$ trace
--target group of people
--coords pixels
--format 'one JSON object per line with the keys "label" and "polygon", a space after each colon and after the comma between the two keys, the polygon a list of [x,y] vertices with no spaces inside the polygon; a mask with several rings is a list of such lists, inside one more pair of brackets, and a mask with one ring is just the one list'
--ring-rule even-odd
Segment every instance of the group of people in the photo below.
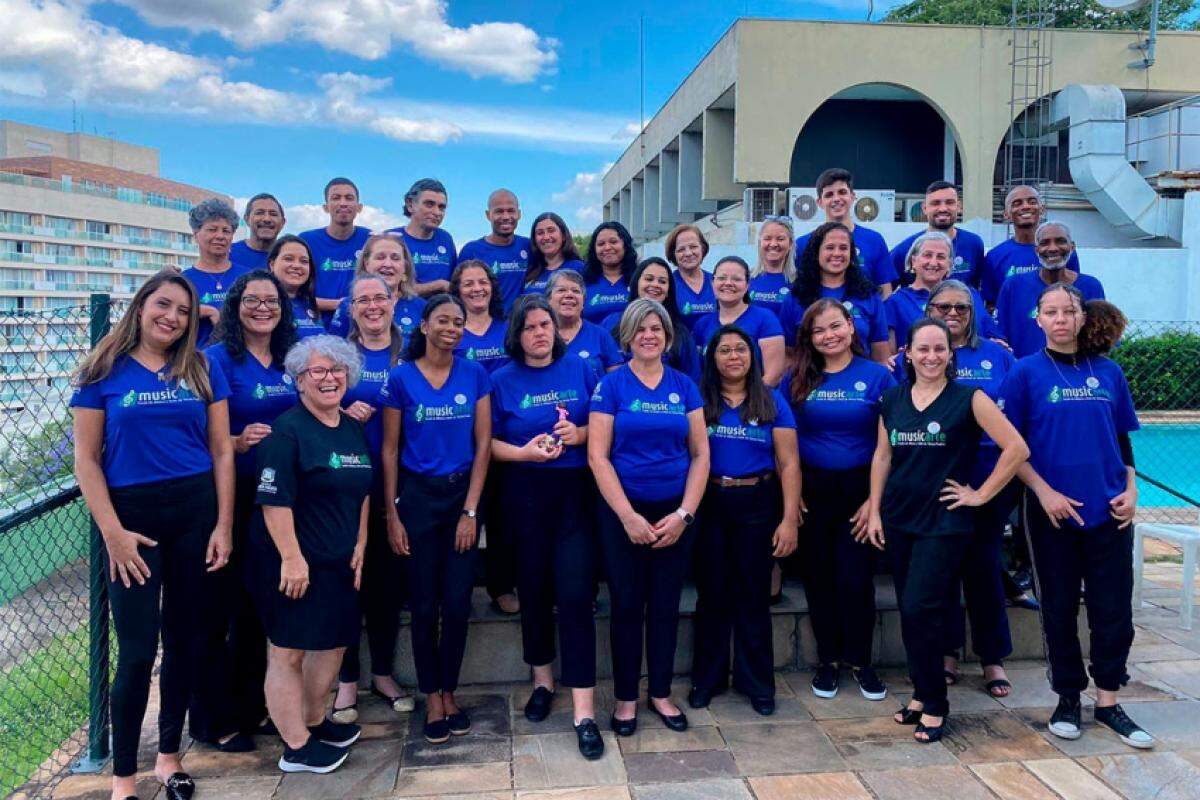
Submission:
{"label": "group of people", "polygon": [[562,217],[547,211],[520,237],[518,198],[501,188],[487,199],[491,234],[457,249],[441,225],[449,196],[438,180],[420,179],[405,196],[406,227],[375,234],[354,224],[362,205],[354,182],[336,177],[324,189],[328,227],[286,236],[283,206],[264,193],[246,204],[247,239],[232,243],[240,219],[222,200],[203,201],[190,213],[200,258],[188,271],[163,271],[142,284],[125,315],[79,367],[74,399],[77,480],[105,544],[119,658],[112,693],[114,798],[133,797],[138,745],[160,635],[162,641],[157,774],[170,798],[189,798],[196,787],[178,757],[185,716],[193,737],[226,752],[249,750],[260,733],[283,738],[283,771],[336,770],[358,738],[359,644],[365,627],[371,694],[400,714],[416,705],[392,673],[403,604],[411,611],[411,646],[429,743],[469,733],[472,720],[456,698],[467,638],[479,531],[487,537],[487,585],[497,612],[520,614],[523,655],[533,675],[525,716],[546,720],[559,686],[569,687],[580,754],[592,760],[604,754],[595,701],[597,583],[608,584],[614,705],[608,724],[619,737],[636,733],[644,657],[648,708],[671,731],[689,726],[671,691],[681,590],[690,574],[698,590],[689,707],[702,708],[732,687],[762,716],[775,710],[770,608],[777,562],[790,562],[802,575],[818,651],[811,692],[831,699],[847,671],[865,698],[882,701],[889,691],[873,668],[876,553],[886,552],[895,581],[914,695],[895,717],[922,743],[942,738],[966,609],[989,695],[1011,692],[1002,661],[1012,651],[999,555],[1005,530],[1018,507],[1032,550],[1057,706],[1048,726],[1058,737],[1080,736],[1080,695],[1089,683],[1076,631],[1081,579],[1086,585],[1096,719],[1136,748],[1154,743],[1116,703],[1132,639],[1130,533],[1138,499],[1129,434],[1138,425],[1122,370],[1105,356],[1123,330],[1123,318],[1079,266],[1068,227],[1047,221],[1035,189],[1018,186],[1005,201],[1015,237],[985,254],[979,238],[956,226],[958,194],[943,181],[928,187],[929,226],[889,253],[880,235],[852,222],[853,176],[835,168],[817,179],[826,222],[798,241],[786,217],[762,223],[756,265],[730,255],[707,267],[708,243],[699,227],[681,224],[666,238],[666,257],[639,260],[628,230],[613,220],[598,225],[582,258]]}

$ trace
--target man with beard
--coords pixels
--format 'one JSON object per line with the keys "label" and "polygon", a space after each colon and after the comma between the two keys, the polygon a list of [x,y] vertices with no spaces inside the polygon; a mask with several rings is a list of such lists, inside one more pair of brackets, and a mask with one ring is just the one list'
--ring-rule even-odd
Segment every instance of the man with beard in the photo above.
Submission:
{"label": "man with beard", "polygon": [[407,225],[388,230],[402,236],[411,254],[416,281],[415,290],[422,298],[449,291],[449,279],[458,261],[457,251],[452,236],[441,227],[448,206],[448,195],[445,187],[438,179],[424,178],[414,182],[404,197],[404,215],[410,218]]}
{"label": "man with beard", "polygon": [[312,252],[312,262],[315,273],[315,293],[323,321],[327,325],[340,302],[347,294],[353,277],[358,255],[370,234],[370,229],[355,225],[355,219],[363,209],[356,184],[348,178],[336,177],[327,183],[324,193],[324,210],[329,214],[330,222],[326,227],[309,230],[299,234],[308,244]]}
{"label": "man with beard", "polygon": [[[1013,225],[1013,236],[987,253],[981,280],[981,293],[989,306],[995,306],[1001,287],[1006,279],[1015,275],[1038,270],[1040,265],[1037,256],[1034,236],[1045,215],[1045,207],[1037,190],[1032,186],[1020,185],[1011,189],[1005,197],[1004,219]],[[1065,267],[1076,272],[1081,272],[1077,252],[1073,251]]]}
{"label": "man with beard", "polygon": [[[954,244],[953,258],[950,272],[947,277],[959,280],[975,288],[979,287],[984,264],[984,242],[979,236],[956,226],[960,208],[960,202],[957,190],[953,184],[943,180],[932,182],[927,188],[923,207],[928,221],[927,231],[939,231],[949,236]],[[905,273],[905,260],[913,242],[919,236],[920,232],[908,237],[891,250],[890,255],[895,271],[903,285],[911,283],[913,275]]]}
{"label": "man with beard", "polygon": [[1035,230],[1034,241],[1040,269],[1013,276],[1006,280],[1000,290],[997,302],[997,320],[1015,356],[1021,358],[1039,351],[1046,346],[1045,335],[1036,322],[1038,298],[1045,287],[1057,282],[1075,286],[1082,293],[1084,301],[1106,297],[1100,280],[1068,268],[1068,264],[1076,248],[1069,228],[1062,222],[1044,222]]}
{"label": "man with beard", "polygon": [[506,314],[511,308],[513,303],[522,290],[531,246],[530,240],[515,233],[521,214],[518,200],[514,193],[506,189],[497,189],[489,195],[485,215],[493,231],[484,237],[464,244],[458,258],[459,263],[474,259],[482,261],[490,267],[499,284]]}
{"label": "man with beard", "polygon": [[286,220],[282,204],[270,193],[260,193],[249,199],[244,209],[243,218],[248,227],[248,234],[245,239],[237,242],[231,247],[229,256],[232,263],[247,270],[266,269],[268,254],[284,227]]}

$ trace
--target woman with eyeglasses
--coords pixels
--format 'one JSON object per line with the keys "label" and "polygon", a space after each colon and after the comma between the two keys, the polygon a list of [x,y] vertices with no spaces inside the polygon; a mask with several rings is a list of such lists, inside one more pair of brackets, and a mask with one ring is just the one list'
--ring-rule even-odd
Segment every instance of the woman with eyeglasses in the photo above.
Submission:
{"label": "woman with eyeglasses", "polygon": [[750,291],[751,302],[770,311],[778,317],[796,276],[794,262],[795,240],[790,217],[781,216],[764,218],[759,230],[758,241],[758,260],[751,272]]}
{"label": "woman with eyeglasses", "polygon": [[678,225],[669,233],[665,242],[666,259],[677,268],[673,276],[678,307],[681,319],[690,331],[701,317],[718,309],[711,276],[702,269],[702,264],[709,251],[709,245],[699,228],[691,224]]}
{"label": "woman with eyeglasses", "polygon": [[[408,337],[418,324],[426,300],[415,292],[416,281],[411,256],[402,236],[394,233],[374,234],[368,238],[359,254],[355,271],[355,278],[371,275],[377,276],[385,282],[392,301],[394,321],[403,336]],[[329,324],[329,334],[346,338],[350,331],[352,315],[351,299],[348,295],[341,300],[334,312]]]}
{"label": "woman with eyeglasses", "polygon": [[284,288],[291,309],[297,339],[326,333],[317,304],[315,294],[315,272],[311,250],[307,242],[299,236],[287,234],[277,238],[268,255],[267,268],[279,281]]}
{"label": "woman with eyeglasses", "polygon": [[736,256],[728,256],[717,262],[713,274],[713,282],[718,308],[714,313],[705,316],[695,323],[694,337],[700,350],[705,351],[717,329],[727,325],[737,326],[749,334],[762,364],[764,383],[771,388],[777,386],[783,374],[785,365],[785,342],[779,320],[768,311],[751,304],[749,298],[750,268],[744,260]]}

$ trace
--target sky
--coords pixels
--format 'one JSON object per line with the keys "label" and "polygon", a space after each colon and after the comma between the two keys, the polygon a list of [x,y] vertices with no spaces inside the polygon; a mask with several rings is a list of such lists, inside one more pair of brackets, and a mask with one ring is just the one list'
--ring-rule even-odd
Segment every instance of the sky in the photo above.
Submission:
{"label": "sky", "polygon": [[[402,223],[403,193],[419,177],[437,177],[448,187],[449,207],[444,226],[460,244],[489,232],[483,212],[489,192],[501,186],[517,193],[525,217],[522,234],[538,213],[549,209],[561,213],[574,232],[588,233],[600,220],[600,176],[639,131],[639,18],[644,19],[645,116],[648,120],[738,16],[865,21],[867,0],[694,0],[684,3],[613,0],[602,2],[511,0],[502,4],[446,0],[0,0],[0,118],[105,136],[159,148],[161,176],[243,199],[264,190],[279,197],[287,209],[289,231],[324,225],[321,189],[336,174],[357,182],[365,208],[358,222],[374,229]],[[877,0],[875,20],[896,0]]]}

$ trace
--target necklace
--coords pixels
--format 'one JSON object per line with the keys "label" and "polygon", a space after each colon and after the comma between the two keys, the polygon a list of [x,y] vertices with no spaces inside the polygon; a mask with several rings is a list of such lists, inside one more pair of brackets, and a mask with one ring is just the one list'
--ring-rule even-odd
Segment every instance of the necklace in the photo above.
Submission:
{"label": "necklace", "polygon": [[[1050,355],[1048,348],[1044,348],[1043,353],[1054,367],[1056,371],[1060,376],[1065,386],[1071,387],[1070,383],[1066,378],[1059,365],[1057,360]],[[1096,381],[1090,358],[1085,357],[1084,361],[1087,365],[1090,378],[1094,381]],[[1076,371],[1083,372],[1079,367],[1077,357],[1072,365]]]}

